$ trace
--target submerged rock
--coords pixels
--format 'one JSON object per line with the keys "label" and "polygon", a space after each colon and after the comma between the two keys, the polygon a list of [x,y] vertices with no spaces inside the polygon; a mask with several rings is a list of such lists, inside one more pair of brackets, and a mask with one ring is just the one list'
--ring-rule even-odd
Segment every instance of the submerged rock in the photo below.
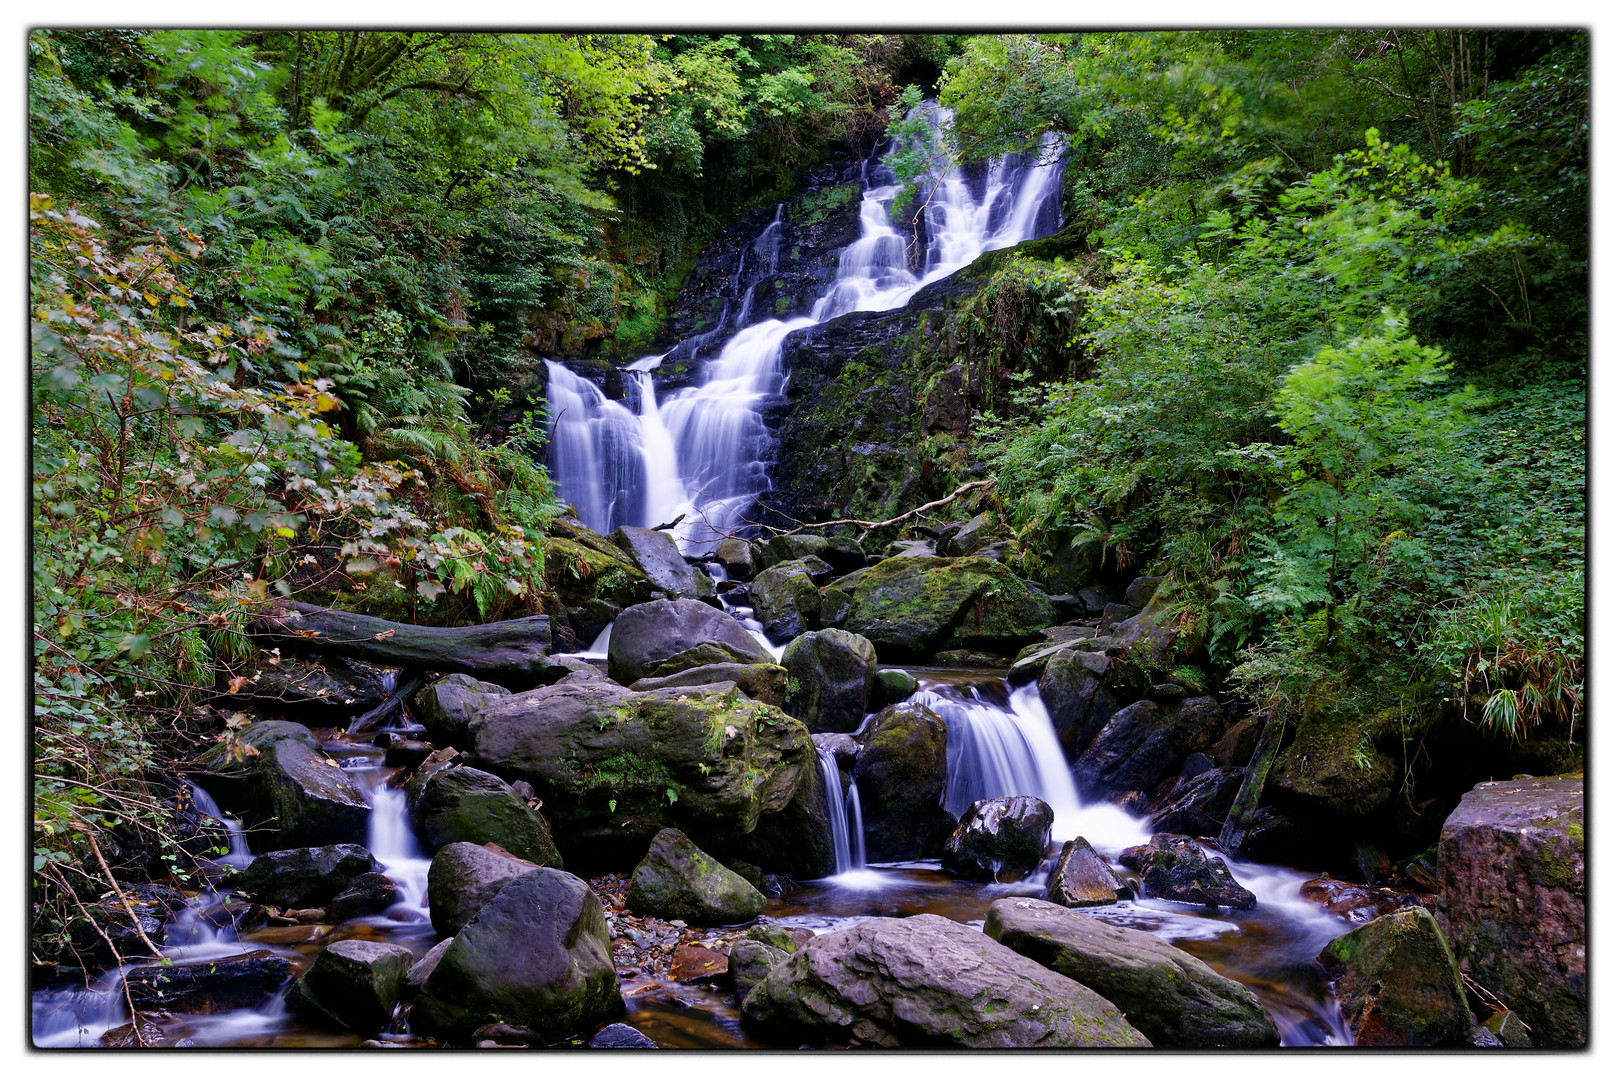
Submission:
{"label": "submerged rock", "polygon": [[1049,805],[1032,796],[1004,796],[974,802],[967,810],[945,844],[942,862],[943,868],[966,880],[996,881],[1002,872],[1029,872],[1038,866],[1049,843],[1054,814]]}
{"label": "submerged rock", "polygon": [[1077,982],[1035,963],[978,931],[936,915],[924,914],[902,919],[876,918],[844,931],[818,935],[801,950],[772,967],[743,1003],[743,1016],[790,1039],[853,1040],[882,1046],[1003,1048],[1040,1047],[1146,1047],[1151,1045],[1110,1002]]}
{"label": "submerged rock", "polygon": [[1379,918],[1329,942],[1317,957],[1330,977],[1346,1024],[1354,1034],[1356,1045],[1413,1047],[1461,1044],[1473,1025],[1456,960],[1432,915],[1423,908],[1413,907]]}
{"label": "submerged rock", "polygon": [[678,830],[666,828],[654,837],[646,855],[633,872],[624,903],[638,915],[681,920],[701,926],[744,922],[764,912],[765,897],[738,875],[701,850]]}
{"label": "submerged rock", "polygon": [[294,1006],[319,1013],[345,1027],[360,1032],[372,1032],[385,1029],[391,1021],[394,1008],[402,998],[413,959],[409,950],[398,945],[359,939],[345,939],[333,943],[324,949],[293,985],[287,1001]]}
{"label": "submerged rock", "polygon": [[616,619],[608,648],[608,675],[625,686],[646,677],[659,677],[707,664],[725,663],[770,664],[775,659],[735,618],[698,600],[655,600],[627,608]]}
{"label": "submerged rock", "polygon": [[1047,900],[1069,907],[1097,906],[1116,903],[1120,896],[1130,895],[1132,891],[1082,836],[1065,843],[1050,872],[1046,895]]}
{"label": "submerged rock", "polygon": [[1216,973],[1205,962],[1149,933],[1108,923],[1042,900],[1007,897],[991,903],[983,933],[1040,964],[1085,985],[1118,1007],[1130,1024],[1149,1038],[1154,1047],[1192,1049],[1269,1047],[1279,1045],[1279,1032],[1251,990]]}
{"label": "submerged rock", "polygon": [[624,1010],[601,905],[584,881],[562,871],[541,867],[512,880],[457,934],[422,987],[411,1013],[412,1028],[462,1042],[486,1024],[500,1022],[520,1026],[555,1040],[579,1033]]}
{"label": "submerged rock", "polygon": [[542,865],[563,868],[562,857],[556,849],[547,820],[528,806],[504,781],[488,772],[464,766],[438,772],[426,782],[412,810],[433,849],[457,842],[496,843],[520,858]]}
{"label": "submerged rock", "polygon": [[877,679],[876,651],[871,642],[860,636],[836,628],[800,635],[788,645],[782,655],[782,663],[788,675],[785,711],[803,721],[811,732],[851,732],[861,723]]}
{"label": "submerged rock", "polygon": [[1186,903],[1247,909],[1257,906],[1256,896],[1236,882],[1222,858],[1207,856],[1191,837],[1160,833],[1152,836],[1149,844],[1126,850],[1121,858],[1125,865],[1140,869],[1142,895]]}
{"label": "submerged rock", "polygon": [[947,723],[919,703],[909,702],[889,707],[870,720],[851,776],[860,789],[868,860],[891,861],[919,858],[939,850],[956,820],[942,807],[947,771]]}

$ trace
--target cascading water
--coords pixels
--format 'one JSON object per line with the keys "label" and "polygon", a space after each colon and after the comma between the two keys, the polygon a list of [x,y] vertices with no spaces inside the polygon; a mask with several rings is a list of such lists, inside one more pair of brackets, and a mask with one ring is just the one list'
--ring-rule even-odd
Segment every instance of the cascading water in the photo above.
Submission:
{"label": "cascading water", "polygon": [[428,871],[432,862],[420,848],[410,822],[406,795],[402,790],[373,782],[367,794],[372,807],[367,827],[367,846],[383,869],[383,873],[399,887],[400,901],[386,912],[387,917],[402,922],[419,922],[428,918],[426,893]]}
{"label": "cascading water", "polygon": [[835,857],[835,875],[839,877],[866,871],[863,822],[859,802],[857,786],[850,780],[846,801],[840,772],[834,753],[821,747],[818,751],[832,834]]}
{"label": "cascading water", "polygon": [[[909,270],[908,237],[891,224],[892,203],[902,188],[881,163],[861,171],[860,238],[840,253],[837,276],[805,318],[762,320],[749,326],[754,288],[775,272],[784,224],[782,206],[762,233],[742,251],[731,285],[736,290],[746,276],[754,279],[743,293],[730,339],[704,366],[697,385],[677,391],[659,406],[647,375],[664,357],[648,357],[630,365],[640,402],[638,416],[559,364],[549,362],[548,404],[555,421],[548,464],[561,496],[573,504],[586,524],[603,533],[623,524],[655,525],[686,515],[676,534],[687,553],[703,550],[743,521],[759,497],[768,491],[772,438],[759,412],[760,405],[783,389],[782,344],[791,333],[853,311],[889,310],[904,305],[921,287],[955,272],[983,253],[1052,232],[1059,223],[1060,147],[1058,136],[1049,135],[1036,162],[1014,154],[991,164],[978,184],[953,166],[943,171],[925,204],[928,244],[920,274]],[[949,110],[924,104],[922,113],[934,127],[950,122]],[[696,353],[691,338],[666,355],[683,358]],[[719,328],[702,335],[704,346]],[[731,317],[728,303],[719,327]]]}

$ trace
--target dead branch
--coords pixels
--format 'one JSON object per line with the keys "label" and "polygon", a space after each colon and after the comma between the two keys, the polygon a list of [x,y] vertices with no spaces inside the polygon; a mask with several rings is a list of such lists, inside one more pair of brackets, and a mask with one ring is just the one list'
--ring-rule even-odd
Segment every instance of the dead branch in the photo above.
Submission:
{"label": "dead branch", "polygon": [[893,525],[912,517],[948,504],[969,491],[990,486],[995,483],[994,478],[964,483],[948,496],[913,509],[895,517],[882,521],[868,521],[860,519],[843,519],[803,524],[797,529],[784,531],[785,535],[806,529],[827,528],[842,525],[853,525],[862,527],[861,542],[873,530]]}

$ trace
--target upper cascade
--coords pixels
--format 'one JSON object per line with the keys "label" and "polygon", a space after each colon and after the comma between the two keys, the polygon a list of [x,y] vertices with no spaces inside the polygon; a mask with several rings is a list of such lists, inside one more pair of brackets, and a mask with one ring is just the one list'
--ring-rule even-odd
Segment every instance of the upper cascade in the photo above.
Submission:
{"label": "upper cascade", "polygon": [[[760,496],[769,490],[773,440],[760,415],[761,405],[781,392],[787,374],[781,368],[782,343],[789,334],[853,311],[882,311],[902,307],[922,288],[963,268],[983,253],[1049,234],[1060,226],[1061,142],[1055,133],[1045,135],[1039,155],[1006,155],[972,176],[952,165],[919,184],[919,234],[927,244],[924,257],[914,257],[911,234],[894,227],[894,201],[903,188],[879,158],[861,170],[860,237],[840,252],[836,277],[804,317],[750,321],[756,280],[742,295],[729,339],[718,354],[705,362],[695,386],[681,389],[659,404],[649,374],[668,354],[690,355],[695,344],[688,339],[667,354],[646,357],[629,365],[636,411],[607,398],[593,385],[549,361],[548,405],[555,420],[547,463],[560,493],[591,528],[605,533],[623,524],[650,526],[683,518],[675,533],[687,554],[700,553],[749,519]],[[742,252],[732,285],[739,288],[744,270],[772,275],[782,255],[783,213],[779,205],[774,218]],[[951,123],[951,111],[926,102],[917,111],[936,129]],[[717,328],[701,336],[710,340],[731,318],[728,304]]]}

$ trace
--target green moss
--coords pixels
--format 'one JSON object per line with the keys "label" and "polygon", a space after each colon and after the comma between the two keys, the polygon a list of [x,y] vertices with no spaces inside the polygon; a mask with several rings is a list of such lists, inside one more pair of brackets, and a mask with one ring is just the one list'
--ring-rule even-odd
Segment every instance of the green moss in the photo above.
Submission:
{"label": "green moss", "polygon": [[859,193],[859,184],[852,183],[805,194],[800,200],[793,216],[796,223],[802,226],[812,226],[822,224],[835,213],[845,209],[855,201]]}

